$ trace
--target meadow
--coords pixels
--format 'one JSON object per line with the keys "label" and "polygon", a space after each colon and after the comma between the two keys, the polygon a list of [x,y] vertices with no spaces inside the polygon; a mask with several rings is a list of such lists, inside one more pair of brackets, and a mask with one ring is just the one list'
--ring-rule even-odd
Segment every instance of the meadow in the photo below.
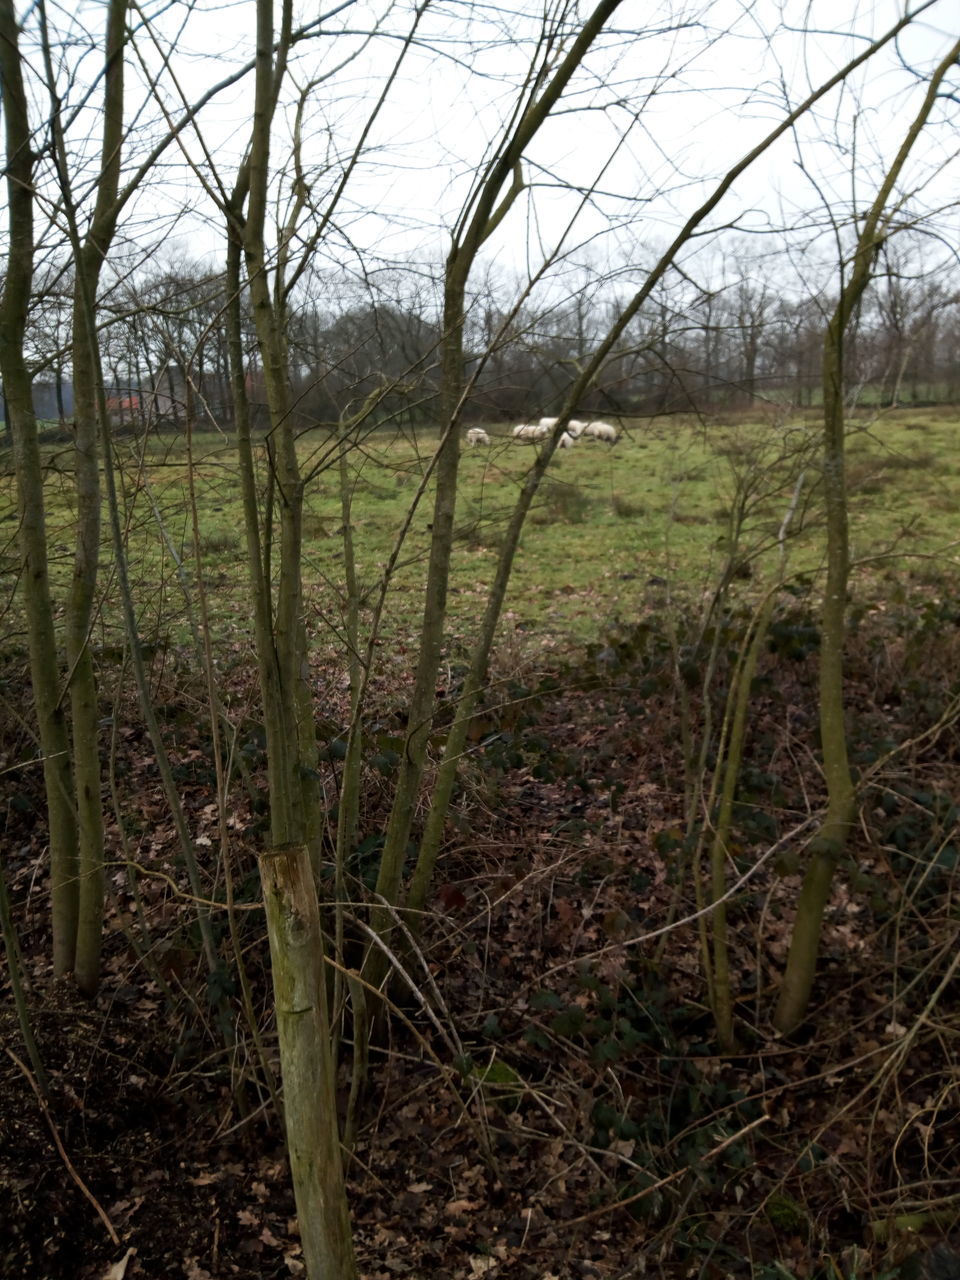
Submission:
{"label": "meadow", "polygon": [[[868,617],[847,646],[850,750],[858,768],[873,768],[850,852],[835,878],[811,1018],[794,1040],[768,1029],[799,890],[797,851],[763,859],[824,802],[816,722],[817,668],[807,615],[773,635],[754,684],[731,843],[731,873],[754,875],[729,904],[739,1052],[719,1057],[694,934],[688,927],[642,936],[697,903],[700,820],[688,761],[701,746],[704,787],[745,620],[735,609],[712,676],[700,660],[680,699],[669,635],[701,611],[726,572],[735,601],[752,601],[783,572],[815,594],[823,555],[816,423],[633,421],[615,447],[583,441],[556,456],[525,530],[494,663],[504,697],[487,703],[454,800],[425,942],[445,1033],[416,1011],[402,1022],[377,1080],[383,1105],[361,1125],[350,1200],[363,1276],[380,1276],[389,1227],[411,1275],[478,1276],[495,1257],[521,1277],[570,1274],[634,1276],[643,1256],[665,1277],[717,1274],[760,1280],[906,1275],[901,1237],[932,1244],[956,1212],[956,1021],[944,991],[957,953],[956,577],[960,472],[953,456],[956,413],[912,410],[851,424],[849,463],[855,602]],[[151,665],[154,705],[214,903],[228,864],[237,868],[236,952],[221,921],[226,983],[241,953],[256,1010],[224,1058],[210,1020],[212,981],[202,959],[193,903],[152,750],[124,677],[115,573],[105,545],[97,633],[110,783],[107,838],[111,867],[103,991],[96,1005],[50,981],[43,885],[44,794],[23,716],[25,635],[17,594],[16,509],[9,471],[1,492],[6,608],[0,642],[8,785],[4,870],[31,985],[31,1010],[65,1148],[137,1250],[141,1275],[265,1275],[269,1249],[298,1250],[286,1164],[270,1119],[223,1127],[224,1101],[235,1079],[265,1102],[249,1027],[275,1042],[257,859],[266,837],[267,785],[257,707],[239,481],[232,441],[212,434],[120,442],[124,532],[143,639],[176,650]],[[107,1272],[101,1223],[68,1179],[51,1177],[50,1133],[19,1062],[9,1055],[0,1110],[0,1213],[17,1226],[2,1273],[77,1276]],[[319,431],[304,437],[306,602],[317,663],[317,727],[326,821],[333,835],[349,696],[344,676],[342,510],[333,440]],[[399,752],[431,521],[429,488],[413,517],[391,590],[365,728],[361,825],[349,865],[360,899],[375,875]],[[492,425],[493,444],[464,451],[450,607],[450,666],[472,638],[514,498],[535,452]],[[374,590],[437,439],[374,431],[350,456],[351,519],[362,580]],[[217,780],[200,666],[190,647],[205,594],[224,703],[236,731],[227,856],[216,853]],[[60,599],[71,569],[72,517],[69,447],[46,445],[50,546]],[[590,658],[643,619],[652,644],[598,673]],[[496,1194],[478,1155],[474,1111],[495,1139]],[[17,1043],[12,1000],[0,1031]],[[267,452],[259,446],[260,483],[267,492]],[[465,1051],[451,1062],[449,1031]]]}
{"label": "meadow", "polygon": [[[755,592],[781,574],[816,584],[823,551],[816,420],[732,422],[673,418],[628,421],[616,446],[586,440],[556,454],[524,531],[501,627],[501,644],[569,653],[630,623],[654,600],[693,603],[729,574],[737,592]],[[202,587],[216,639],[231,648],[250,631],[240,485],[233,442],[221,433],[160,435],[118,444],[122,518],[144,642],[184,644]],[[951,578],[960,558],[960,460],[955,455],[956,411],[909,409],[851,422],[848,455],[851,544],[859,590],[882,599],[894,582]],[[468,642],[483,608],[507,521],[536,446],[512,441],[508,426],[486,424],[494,442],[488,447],[464,448],[458,502],[457,546],[449,595],[451,651]],[[367,616],[436,442],[435,435],[380,430],[369,434],[350,454],[351,520]],[[305,476],[304,569],[310,635],[319,649],[339,650],[344,602],[341,492],[334,440],[328,433],[316,430],[299,441]],[[415,642],[430,533],[432,489],[426,485],[399,556],[384,620],[383,640],[403,644]],[[48,531],[54,589],[62,596],[71,572],[73,504],[69,447],[47,447]],[[13,601],[17,567],[15,494],[8,460],[2,490],[8,643],[23,633]],[[107,519],[96,646],[109,650],[122,643]],[[268,459],[263,445],[257,448],[261,487],[267,487]]]}

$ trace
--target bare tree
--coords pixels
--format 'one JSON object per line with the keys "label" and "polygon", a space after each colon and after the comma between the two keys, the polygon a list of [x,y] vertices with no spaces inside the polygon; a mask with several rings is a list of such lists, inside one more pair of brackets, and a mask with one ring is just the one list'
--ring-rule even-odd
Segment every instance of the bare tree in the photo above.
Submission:
{"label": "bare tree", "polygon": [[[123,61],[147,56],[128,44],[126,0],[110,0],[101,88],[108,111],[83,209],[47,40],[47,80],[57,173],[56,215],[66,224],[77,273],[71,365],[78,388],[78,474],[84,497],[68,643],[75,753],[84,759],[73,780],[62,715],[53,616],[46,579],[40,475],[24,343],[34,241],[32,144],[11,2],[0,0],[11,240],[23,258],[11,259],[0,307],[0,369],[8,386],[20,474],[22,558],[37,586],[27,600],[34,685],[51,816],[58,937],[77,939],[77,873],[92,905],[101,897],[96,702],[89,641],[95,603],[101,481],[109,496],[113,549],[136,677],[161,771],[166,755],[146,687],[116,499],[104,357],[112,331],[125,337],[112,361],[115,382],[138,382],[191,431],[212,348],[218,378],[228,353],[271,806],[269,838],[259,852],[284,1084],[284,1118],[308,1273],[348,1280],[355,1272],[340,1148],[335,1082],[337,1022],[351,998],[357,1085],[363,1074],[366,1024],[395,962],[399,921],[416,933],[428,900],[453,791],[525,522],[569,419],[582,406],[683,395],[685,403],[724,404],[732,388],[756,395],[764,330],[775,307],[768,291],[745,282],[732,299],[710,281],[694,282],[689,262],[719,205],[754,163],[848,75],[913,21],[910,14],[792,107],[697,200],[672,237],[625,285],[557,301],[558,286],[547,274],[565,256],[563,228],[507,298],[484,290],[483,257],[533,194],[537,140],[582,86],[601,37],[630,46],[635,35],[614,28],[620,0],[600,0],[585,18],[565,0],[549,5],[498,108],[502,112],[483,155],[470,158],[468,188],[450,230],[436,313],[369,286],[374,259],[340,232],[339,218],[404,60],[418,38],[423,8],[390,35],[397,50],[356,133],[330,143],[334,160],[313,161],[305,141],[312,106],[328,79],[296,54],[314,35],[336,45],[332,17],[296,28],[292,1],[257,0],[254,58],[229,79],[253,74],[250,130],[235,170],[201,130],[185,139],[197,111],[185,101],[175,120],[156,74],[147,71],[162,140],[123,183]],[[523,366],[527,377],[516,400],[496,404],[556,410],[556,432],[533,458],[509,520],[463,689],[438,759],[436,782],[424,796],[448,625],[447,594],[455,546],[461,423]],[[347,871],[358,828],[363,702],[375,673],[380,624],[397,565],[418,509],[433,501],[416,660],[375,898],[366,913]],[[335,902],[324,900],[331,840],[322,814],[304,584],[304,510],[308,486],[325,469],[339,477],[343,529],[342,636],[352,709],[335,837]],[[227,265],[202,281],[187,268],[125,283],[109,269],[122,216],[157,155],[175,140],[223,222]],[[381,422],[438,427],[417,463],[416,490],[376,588],[362,593],[351,530],[351,469]],[[873,251],[887,227],[886,196],[854,253],[824,359],[836,358],[873,268]],[[361,261],[351,306],[310,296],[320,255],[332,242]],[[724,964],[724,849],[718,840],[712,887],[717,903],[715,1007],[725,1045],[731,1043],[731,994]],[[312,384],[322,387],[333,430],[305,446],[298,438]],[[842,457],[836,453],[838,369],[829,367],[828,464],[841,481],[831,509],[842,512]],[[842,641],[845,535],[838,516],[830,594],[841,605],[830,635]],[[830,863],[851,819],[840,763],[836,792],[841,809],[817,853]],[[362,973],[347,960],[344,919],[350,905],[366,951]],[[603,162],[569,193],[579,216],[600,193]],[[96,984],[93,908],[78,973],[85,990]],[[189,829],[168,769],[163,780],[186,857],[192,849]],[[255,379],[262,383],[267,421],[262,439],[255,436],[251,400]],[[611,113],[622,108],[620,94],[602,90],[595,100]],[[202,924],[207,917],[194,862],[190,872]],[[645,100],[639,93],[623,128],[628,135]],[[85,833],[78,865],[74,824],[79,812]],[[737,756],[733,751],[725,799],[732,803]],[[211,968],[218,957],[208,929],[203,942]],[[416,842],[416,867],[406,884],[406,856]],[[74,965],[66,948],[57,953],[58,973]],[[364,634],[360,599],[373,602]],[[808,314],[783,316],[809,328]]]}
{"label": "bare tree", "polygon": [[49,827],[54,971],[59,977],[74,968],[79,902],[77,883],[77,829],[68,727],[61,697],[56,638],[47,553],[42,465],[25,347],[35,248],[34,207],[34,143],[23,76],[19,29],[12,0],[4,0],[0,8],[0,74],[2,81],[6,150],[9,247],[0,308],[0,363],[8,423],[14,444],[19,513],[19,536],[32,684],[43,763]]}
{"label": "bare tree", "polygon": [[775,1020],[780,1031],[793,1031],[806,1012],[814,979],[822,919],[838,860],[844,852],[856,812],[857,794],[848,759],[843,670],[850,560],[845,466],[846,338],[853,316],[874,274],[884,241],[896,231],[900,208],[895,193],[908,160],[931,115],[960,54],[959,40],[931,73],[921,103],[866,213],[857,221],[853,246],[841,254],[839,299],[826,328],[823,346],[823,396],[824,404],[823,473],[827,529],[827,574],[822,611],[819,711],[824,773],[827,787],[827,810],[812,845],[809,864],[804,878]]}

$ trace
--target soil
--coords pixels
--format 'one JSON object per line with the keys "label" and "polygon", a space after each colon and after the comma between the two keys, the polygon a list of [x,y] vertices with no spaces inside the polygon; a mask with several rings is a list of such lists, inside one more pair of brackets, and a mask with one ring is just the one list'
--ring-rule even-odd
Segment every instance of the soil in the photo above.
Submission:
{"label": "soil", "polygon": [[[550,680],[487,715],[455,801],[422,952],[412,954],[386,1038],[373,1055],[347,1172],[361,1278],[508,1276],[515,1280],[651,1276],[814,1277],[896,1273],[907,1242],[892,1220],[912,1213],[922,1239],[950,1234],[960,1145],[960,1072],[957,1067],[956,861],[944,856],[957,821],[946,799],[960,794],[956,730],[920,745],[870,793],[852,859],[836,877],[809,1024],[786,1040],[769,1026],[798,892],[799,834],[776,859],[763,856],[820,803],[810,696],[816,662],[803,652],[761,674],[729,867],[745,879],[731,906],[731,963],[739,1038],[736,1053],[718,1054],[705,990],[690,885],[677,698],[648,662],[626,654],[621,672],[593,681]],[[13,907],[36,1057],[28,1052],[5,968],[0,1032],[0,1275],[41,1280],[266,1277],[304,1274],[282,1136],[270,1090],[278,1070],[262,915],[257,907],[256,850],[263,843],[262,760],[251,731],[248,780],[231,807],[231,855],[237,904],[235,937],[216,916],[220,969],[205,967],[150,749],[140,729],[122,734],[116,758],[126,851],[139,866],[139,922],[117,823],[108,832],[114,858],[102,988],[92,1001],[50,975],[42,800],[34,773],[6,807],[3,870]],[[209,855],[209,892],[221,891],[209,744],[197,719],[171,696],[166,723],[197,846]],[[856,741],[909,735],[922,713],[874,670],[851,689]],[[364,830],[376,834],[390,793],[382,740],[393,731],[386,711],[372,731]],[[236,980],[236,946],[242,951],[261,1048],[255,1043]],[[349,1024],[342,1044],[341,1103],[346,1113],[351,1061]]]}

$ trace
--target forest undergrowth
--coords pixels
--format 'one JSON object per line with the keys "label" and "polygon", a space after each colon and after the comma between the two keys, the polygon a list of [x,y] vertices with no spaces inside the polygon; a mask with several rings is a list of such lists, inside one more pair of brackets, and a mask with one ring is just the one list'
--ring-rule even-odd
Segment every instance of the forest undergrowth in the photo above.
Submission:
{"label": "forest undergrowth", "polygon": [[[960,1202],[960,1016],[957,999],[959,736],[949,710],[957,689],[960,613],[955,592],[890,582],[882,601],[853,606],[847,672],[851,753],[864,786],[855,838],[834,885],[810,1019],[788,1040],[770,1029],[803,860],[802,825],[822,804],[815,715],[817,628],[802,599],[777,613],[755,681],[730,854],[730,929],[738,1048],[718,1056],[699,958],[696,823],[690,825],[678,681],[687,680],[689,728],[703,723],[696,651],[684,649],[684,621],[667,632],[654,605],[637,625],[600,640],[574,667],[544,670],[534,656],[495,672],[464,766],[423,940],[408,953],[387,1038],[376,1053],[347,1173],[362,1277],[625,1277],[899,1277],[907,1254],[955,1232]],[[100,674],[117,705],[104,705],[103,748],[111,761],[110,904],[103,990],[89,1003],[50,978],[42,779],[23,719],[25,667],[13,661],[2,671],[3,863],[40,1067],[27,1054],[4,970],[0,1070],[0,1273],[36,1277],[259,1277],[303,1274],[271,1074],[277,1066],[255,852],[265,837],[264,757],[249,669],[224,663],[226,708],[236,729],[228,854],[235,929],[229,930],[210,738],[189,656],[170,650],[153,656],[153,690],[204,871],[219,950],[218,968],[208,972],[153,757],[120,662]],[[365,732],[365,809],[352,871],[358,897],[375,875],[403,711],[403,689],[378,689]],[[333,664],[314,669],[327,806],[333,824],[347,694]],[[721,700],[743,621],[724,618],[714,696]],[[241,1008],[238,958],[242,958],[265,1052],[259,1054]],[[347,1103],[351,1030],[343,1023],[343,1106]]]}

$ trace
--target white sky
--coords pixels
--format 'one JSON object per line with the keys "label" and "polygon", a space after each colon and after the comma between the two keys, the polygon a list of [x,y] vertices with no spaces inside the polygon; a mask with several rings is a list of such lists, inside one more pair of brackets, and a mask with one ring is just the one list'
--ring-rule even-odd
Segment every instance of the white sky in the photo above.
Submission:
{"label": "white sky", "polygon": [[[504,271],[536,270],[577,216],[564,245],[589,244],[578,257],[629,268],[623,285],[636,285],[643,266],[704,197],[719,175],[767,132],[789,103],[794,104],[899,15],[892,0],[870,4],[847,0],[742,0],[678,0],[673,4],[625,0],[556,113],[529,150],[524,172],[530,185],[484,253]],[[428,10],[351,183],[319,260],[350,267],[391,258],[439,263],[474,176],[513,106],[543,14],[530,0],[516,0],[516,12],[446,0]],[[927,71],[955,38],[956,0],[939,0],[895,47],[889,47],[746,174],[713,220],[752,227],[802,224],[806,210],[822,211],[822,195],[842,205],[870,200],[881,163],[890,158],[920,98],[915,75],[902,70],[901,58]],[[300,45],[292,61],[292,85],[318,80],[306,117],[304,150],[311,187],[321,207],[359,136],[411,22],[412,6],[359,1],[331,20],[330,33]],[[192,101],[251,55],[255,10],[251,1],[160,4],[158,0],[154,42],[145,26],[137,36],[139,55],[162,77],[158,93],[176,115],[179,94]],[[171,149],[126,217],[124,231],[142,243],[156,244],[166,233],[171,254],[222,258],[221,218],[176,149]],[[228,186],[249,133],[254,79],[250,75],[204,109],[202,136]],[[930,129],[910,179],[918,184],[946,161],[952,161],[923,198],[935,204],[958,199],[956,105],[950,129]],[[138,157],[158,132],[156,103],[144,98],[141,72],[130,59],[131,158]],[[89,111],[71,132],[76,157],[94,155]],[[96,31],[103,6],[83,0],[71,32]],[[277,125],[275,157],[289,156],[290,107]],[[197,135],[190,131],[183,143],[204,174],[210,172]],[[97,56],[91,51],[78,72],[81,85],[92,75]],[[577,187],[597,183],[597,193],[583,206]],[[279,175],[273,187],[281,208],[289,190]],[[315,0],[300,7],[303,21],[319,13]],[[78,93],[63,80],[61,90],[67,103]],[[77,50],[67,48],[64,63],[76,64]]]}

